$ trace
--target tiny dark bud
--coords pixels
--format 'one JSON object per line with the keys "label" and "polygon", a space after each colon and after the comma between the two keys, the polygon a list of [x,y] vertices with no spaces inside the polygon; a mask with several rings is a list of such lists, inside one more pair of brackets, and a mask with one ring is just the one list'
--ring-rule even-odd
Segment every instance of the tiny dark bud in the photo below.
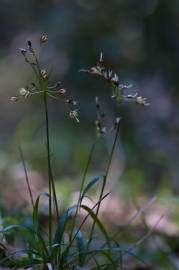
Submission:
{"label": "tiny dark bud", "polygon": [[29,40],[27,43],[30,48],[32,45],[31,41]]}
{"label": "tiny dark bud", "polygon": [[19,48],[20,53],[24,55],[27,53],[27,50],[23,48]]}
{"label": "tiny dark bud", "polygon": [[113,84],[118,87],[119,86],[119,82],[115,81],[112,81]]}

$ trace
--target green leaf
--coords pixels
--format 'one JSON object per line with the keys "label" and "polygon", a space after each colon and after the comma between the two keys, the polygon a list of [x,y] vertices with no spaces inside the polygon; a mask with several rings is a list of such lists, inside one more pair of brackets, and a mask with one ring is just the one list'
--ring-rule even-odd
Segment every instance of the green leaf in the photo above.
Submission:
{"label": "green leaf", "polygon": [[81,196],[80,201],[82,201],[82,200],[88,191],[96,184],[100,181],[103,180],[104,182],[104,176],[97,176],[93,178],[87,185],[84,189],[84,190]]}
{"label": "green leaf", "polygon": [[69,219],[72,215],[74,211],[77,207],[77,205],[75,205],[67,209],[63,215],[60,219],[58,225],[54,238],[53,243],[53,245],[58,244],[60,244],[66,227],[66,225]]}
{"label": "green leaf", "polygon": [[39,254],[41,254],[42,257],[47,258],[48,256],[48,250],[47,250],[45,242],[39,233],[25,226],[18,224],[14,224],[9,226],[8,226],[0,231],[0,233],[1,233],[5,234],[10,232],[14,230],[19,230],[22,234],[22,235],[26,237],[29,242],[30,245],[36,250],[38,250]]}
{"label": "green leaf", "polygon": [[109,237],[107,232],[104,226],[101,222],[97,216],[89,207],[85,205],[81,205],[81,209],[82,207],[87,213],[88,211],[88,213],[98,226],[101,232],[104,236],[108,245],[110,246],[110,237]]}
{"label": "green leaf", "polygon": [[49,194],[44,192],[45,193],[40,193],[36,200],[33,210],[33,223],[34,229],[37,233],[38,232],[39,226],[39,202],[41,197],[44,196],[49,197]]}
{"label": "green leaf", "polygon": [[25,226],[17,224],[12,224],[14,225],[10,225],[6,227],[1,230],[0,229],[0,233],[6,234],[12,231],[13,230],[17,229],[21,231],[22,233],[23,231],[23,235],[27,237],[28,240],[33,242],[34,240],[34,232],[29,228]]}
{"label": "green leaf", "polygon": [[81,231],[79,230],[76,235],[76,239],[79,252],[79,260],[80,266],[84,266],[83,265],[85,261],[85,259],[86,245],[85,240]]}

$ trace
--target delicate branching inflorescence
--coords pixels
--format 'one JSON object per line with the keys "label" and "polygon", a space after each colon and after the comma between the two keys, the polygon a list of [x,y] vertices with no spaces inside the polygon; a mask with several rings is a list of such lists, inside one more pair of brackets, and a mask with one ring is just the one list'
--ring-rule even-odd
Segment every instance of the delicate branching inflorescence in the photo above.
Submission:
{"label": "delicate branching inflorescence", "polygon": [[[41,67],[40,60],[39,60],[36,52],[32,45],[32,41],[28,41],[27,44],[27,49],[23,48],[19,48],[19,50],[21,54],[24,58],[26,63],[30,65],[34,72],[36,76],[36,81],[25,87],[21,88],[16,96],[11,96],[11,101],[16,102],[16,101],[29,98],[35,95],[39,95],[42,94],[42,96],[45,90],[47,92],[47,96],[54,99],[62,101],[66,106],[68,110],[68,112],[69,118],[74,119],[78,122],[79,122],[78,113],[78,109],[74,108],[74,107],[78,103],[74,100],[70,98],[70,99],[66,96],[67,90],[63,88],[61,88],[61,82],[57,82],[52,86],[49,85],[49,74],[47,70]],[[40,47],[45,43],[49,40],[48,39],[47,35],[43,34],[40,38]],[[41,87],[41,81],[43,85],[43,81],[47,83],[47,88]]]}
{"label": "delicate branching inflorescence", "polygon": [[[38,56],[32,45],[32,41],[27,41],[27,49],[19,48],[21,54],[33,70],[35,77],[34,82],[27,86],[21,88],[16,96],[11,97],[12,101],[24,100],[36,95],[42,96],[44,109],[46,144],[48,179],[48,194],[41,193],[34,202],[29,184],[22,150],[19,147],[27,181],[28,189],[30,194],[33,210],[32,220],[33,224],[32,228],[27,226],[17,224],[7,227],[0,232],[4,234],[8,234],[13,230],[19,230],[28,241],[29,248],[23,250],[24,256],[21,261],[11,260],[12,254],[5,259],[8,264],[4,266],[9,266],[9,262],[13,262],[15,267],[22,266],[29,269],[29,265],[33,269],[40,266],[44,269],[90,269],[124,269],[123,264],[123,257],[127,254],[131,256],[133,255],[131,248],[127,249],[122,247],[113,237],[111,238],[99,218],[99,213],[102,202],[110,193],[105,194],[105,190],[115,150],[117,145],[120,126],[120,117],[116,116],[109,126],[107,122],[107,112],[104,113],[98,97],[95,98],[96,114],[96,119],[95,124],[97,136],[91,148],[83,175],[77,204],[70,207],[63,214],[59,214],[59,209],[56,191],[51,155],[51,142],[48,105],[48,98],[62,101],[67,108],[69,118],[73,119],[79,122],[78,109],[75,107],[78,102],[66,96],[67,92],[65,88],[61,87],[61,82],[57,82],[53,85],[49,85],[49,74],[48,70],[42,67]],[[104,67],[102,52],[96,66],[88,70],[80,70],[82,71],[97,75],[105,79],[110,85],[112,89],[112,93],[111,97],[117,102],[128,100],[134,101],[137,104],[145,106],[149,105],[146,99],[136,93],[135,95],[125,94],[132,85],[124,85],[120,84],[118,75],[111,70]],[[86,180],[98,139],[98,138],[107,134],[112,131],[115,133],[104,174],[93,178],[86,183]],[[43,232],[39,217],[39,206],[41,195],[48,197],[48,234]],[[84,204],[83,200],[87,194],[97,183],[101,184],[99,198],[92,208]],[[83,227],[89,217],[93,221],[89,228],[89,232],[84,233],[89,236],[85,239],[83,235]],[[39,41],[40,47],[48,41],[48,37],[42,34]],[[80,209],[84,210],[86,214],[83,219],[78,221],[78,216]],[[95,232],[98,228],[103,239],[97,242]],[[54,215],[56,211],[56,222],[54,222]],[[0,264],[5,260],[0,258]],[[131,252],[126,253],[126,249]],[[133,258],[138,258],[135,254]]]}
{"label": "delicate branching inflorescence", "polygon": [[103,55],[101,52],[98,62],[97,60],[97,62],[96,66],[92,67],[89,69],[82,69],[79,71],[85,72],[102,77],[103,78],[111,85],[112,89],[112,94],[111,98],[115,99],[118,102],[123,100],[128,101],[133,101],[137,104],[145,106],[148,106],[149,104],[147,101],[147,99],[143,97],[138,95],[138,93],[133,94],[135,95],[130,94],[126,94],[126,90],[127,90],[133,86],[131,85],[127,85],[121,84],[119,78],[117,74],[110,69],[109,69],[104,66]]}

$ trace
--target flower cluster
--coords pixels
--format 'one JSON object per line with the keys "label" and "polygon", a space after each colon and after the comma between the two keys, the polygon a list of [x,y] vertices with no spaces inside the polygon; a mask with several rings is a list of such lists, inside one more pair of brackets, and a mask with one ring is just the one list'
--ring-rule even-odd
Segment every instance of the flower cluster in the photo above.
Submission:
{"label": "flower cluster", "polygon": [[35,94],[38,94],[39,92],[40,91],[36,91],[36,87],[35,83],[33,83],[29,86],[23,87],[19,89],[18,94],[19,95],[13,96],[9,99],[14,102],[15,102],[21,99],[25,99],[30,97],[31,96]]}
{"label": "flower cluster", "polygon": [[96,66],[92,67],[89,69],[82,69],[79,71],[85,72],[102,77],[103,78],[111,85],[112,89],[112,95],[111,97],[117,101],[126,100],[130,101],[130,100],[135,102],[137,104],[145,106],[148,106],[149,104],[147,101],[147,99],[143,97],[138,95],[138,93],[136,93],[133,95],[126,94],[126,90],[127,90],[132,87],[132,85],[128,85],[120,84],[120,81],[118,75],[110,69],[104,67],[103,54],[101,53],[98,61],[97,62]]}
{"label": "flower cluster", "polygon": [[[76,120],[76,122],[79,122],[78,111],[79,110],[74,108],[74,106],[78,103],[74,100],[66,96],[67,91],[65,88],[61,88],[61,82],[54,83],[56,84],[52,86],[49,85],[49,75],[47,70],[41,67],[41,65],[37,55],[32,45],[32,41],[28,41],[27,44],[27,49],[25,48],[19,48],[20,53],[24,57],[25,61],[26,62],[30,65],[35,75],[36,81],[27,86],[20,89],[19,90],[17,95],[11,97],[11,101],[15,102],[21,99],[26,99],[34,95],[37,95],[46,93],[47,96],[56,100],[59,100],[63,102],[67,108],[69,117]],[[40,45],[41,46],[48,41],[48,39],[47,35],[43,34],[42,34],[39,41]]]}

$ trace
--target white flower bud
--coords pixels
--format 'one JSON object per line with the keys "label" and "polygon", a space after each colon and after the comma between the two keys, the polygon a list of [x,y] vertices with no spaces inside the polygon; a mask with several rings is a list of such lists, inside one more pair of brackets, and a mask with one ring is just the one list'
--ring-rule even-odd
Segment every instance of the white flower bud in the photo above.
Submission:
{"label": "white flower bud", "polygon": [[136,103],[140,105],[147,106],[150,104],[148,102],[147,104],[146,98],[145,98],[141,96],[137,96],[136,99]]}
{"label": "white flower bud", "polygon": [[66,93],[66,89],[62,88],[57,91],[62,95],[64,95]]}
{"label": "white flower bud", "polygon": [[22,88],[19,90],[19,94],[22,96],[26,96],[26,95],[28,91],[24,88]]}
{"label": "white flower bud", "polygon": [[13,96],[9,99],[13,102],[15,102],[19,99],[15,96]]}
{"label": "white flower bud", "polygon": [[75,119],[79,124],[78,114],[77,110],[71,110],[69,114],[69,116],[71,119]]}

